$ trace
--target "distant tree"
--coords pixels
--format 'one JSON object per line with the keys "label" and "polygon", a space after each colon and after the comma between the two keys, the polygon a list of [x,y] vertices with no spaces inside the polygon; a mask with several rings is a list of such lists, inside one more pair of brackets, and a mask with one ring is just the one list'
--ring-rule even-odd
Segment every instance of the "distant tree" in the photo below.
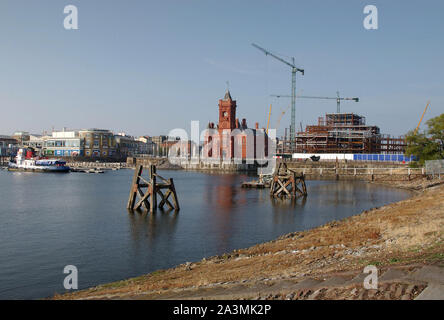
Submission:
{"label": "distant tree", "polygon": [[407,156],[413,155],[419,158],[419,163],[423,165],[426,160],[431,160],[444,159],[444,113],[441,115],[431,119],[426,122],[427,128],[424,132],[415,134],[414,130],[409,132],[406,136],[406,140],[407,144],[406,153]]}

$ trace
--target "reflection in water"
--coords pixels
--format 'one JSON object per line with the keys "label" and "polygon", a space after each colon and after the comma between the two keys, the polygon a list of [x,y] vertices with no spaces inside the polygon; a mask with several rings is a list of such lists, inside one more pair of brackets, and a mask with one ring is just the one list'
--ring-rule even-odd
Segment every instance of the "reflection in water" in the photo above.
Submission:
{"label": "reflection in water", "polygon": [[274,211],[274,212],[283,211],[289,212],[288,211],[289,208],[294,209],[298,207],[299,206],[303,208],[307,200],[307,197],[291,198],[277,198],[270,196],[270,201],[273,207]]}
{"label": "reflection in water", "polygon": [[130,228],[131,234],[135,247],[139,246],[140,241],[146,239],[151,243],[158,237],[166,235],[170,236],[174,235],[177,224],[179,213],[173,209],[164,210],[158,209],[154,214],[150,214],[147,210],[139,210],[132,212],[128,210],[128,216],[130,224]]}
{"label": "reflection in water", "polygon": [[211,230],[218,240],[218,249],[221,250],[229,245],[231,238],[229,230],[233,228],[232,224],[234,223],[233,214],[235,216],[238,206],[243,206],[246,204],[246,200],[238,186],[238,176],[228,174],[224,175],[214,174],[216,175],[208,175],[206,181],[206,186],[203,191],[203,200],[207,202],[207,205],[210,209],[212,214],[209,218],[213,220],[211,226]]}
{"label": "reflection in water", "polygon": [[[315,194],[316,196],[314,200],[319,204],[327,204],[332,207],[352,206],[353,207],[358,205],[358,202],[364,198],[366,201],[375,202],[379,192],[375,192],[375,187],[367,183],[360,182],[340,181],[326,181],[321,184],[311,184],[308,190],[308,195],[311,196]],[[381,192],[385,192],[382,189]]]}
{"label": "reflection in water", "polygon": [[0,192],[3,200],[0,215],[0,298],[42,298],[64,290],[61,271],[65,265],[74,264],[81,270],[81,288],[131,277],[174,266],[189,261],[196,261],[206,256],[219,255],[234,249],[248,247],[257,243],[274,239],[286,233],[308,229],[358,213],[363,210],[408,198],[409,192],[359,182],[307,181],[308,197],[284,201],[270,197],[268,189],[241,189],[241,183],[252,178],[244,175],[226,175],[179,171],[170,171],[165,175],[174,179],[181,207],[180,212],[158,210],[153,216],[145,211],[128,213],[125,209],[133,172],[129,170],[118,170],[99,175],[69,174],[65,175],[21,174],[0,171]]}
{"label": "reflection in water", "polygon": [[294,224],[294,215],[298,214],[302,214],[305,205],[308,197],[292,198],[277,198],[273,197],[268,194],[270,201],[272,205],[273,217],[273,222],[276,224]]}

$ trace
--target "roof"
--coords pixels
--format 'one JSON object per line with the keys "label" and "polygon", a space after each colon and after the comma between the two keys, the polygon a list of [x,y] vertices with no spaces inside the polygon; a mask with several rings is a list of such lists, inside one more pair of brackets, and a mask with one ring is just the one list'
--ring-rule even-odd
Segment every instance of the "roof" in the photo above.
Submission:
{"label": "roof", "polygon": [[228,89],[227,90],[225,94],[224,99],[225,100],[231,100],[232,102],[232,98],[230,93]]}

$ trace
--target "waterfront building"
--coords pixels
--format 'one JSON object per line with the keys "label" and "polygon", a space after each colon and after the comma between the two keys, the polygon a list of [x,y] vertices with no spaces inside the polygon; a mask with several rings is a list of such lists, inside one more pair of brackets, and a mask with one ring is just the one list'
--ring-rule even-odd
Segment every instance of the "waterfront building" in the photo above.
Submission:
{"label": "waterfront building", "polygon": [[136,139],[136,140],[146,143],[146,144],[153,143],[151,137],[147,136],[141,136]]}
{"label": "waterfront building", "polygon": [[160,136],[155,136],[151,137],[152,142],[157,146],[161,146],[164,142],[168,140],[168,137],[164,135],[158,135]]}
{"label": "waterfront building", "polygon": [[[120,133],[116,135],[111,131],[106,129],[96,129],[68,130],[64,129],[60,131],[54,131],[49,135],[36,135],[21,131],[14,133],[14,137],[4,136],[0,140],[0,147],[4,155],[12,152],[11,150],[6,153],[7,145],[12,144],[17,146],[24,146],[33,148],[36,154],[42,156],[74,157],[97,158],[115,158],[147,154],[153,154],[153,143],[150,137],[141,137],[137,139],[124,133]],[[163,140],[162,137],[159,141]]]}
{"label": "waterfront building", "polygon": [[133,156],[139,153],[140,145],[144,143],[143,142],[137,141],[131,136],[127,135],[124,133],[118,133],[118,134],[113,137],[115,137],[117,152],[119,155],[124,157]]}
{"label": "waterfront building", "polygon": [[139,142],[139,153],[142,154],[153,154],[154,146],[154,144],[150,136],[141,136],[135,140]]}
{"label": "waterfront building", "polygon": [[16,139],[19,143],[21,146],[25,145],[28,140],[29,142],[30,137],[30,133],[25,131],[17,131],[13,133],[12,138]]}
{"label": "waterfront building", "polygon": [[44,140],[43,154],[47,156],[75,157],[84,155],[84,141],[80,137],[78,131],[64,131],[54,131],[50,137],[45,137]]}
{"label": "waterfront building", "polygon": [[178,140],[178,139],[166,136],[167,135],[160,135],[158,136],[153,136],[152,135],[151,140],[153,144],[152,146],[153,150],[152,154],[156,156],[166,156],[170,147],[175,144]]}
{"label": "waterfront building", "polygon": [[365,117],[354,113],[336,113],[334,114],[327,114],[323,117],[318,117],[318,124],[312,125],[307,125],[304,131],[297,132],[296,135],[293,149],[291,141],[287,139],[286,134],[283,142],[278,150],[281,153],[289,153],[292,149],[296,153],[329,153],[333,154],[337,153],[350,154],[403,154],[407,146],[405,137],[401,136],[397,137],[393,137],[385,134],[381,134],[379,126],[373,125],[367,125]]}
{"label": "waterfront building", "polygon": [[8,156],[15,155],[19,146],[19,141],[14,138],[11,136],[4,135],[0,135],[0,156]]}
{"label": "waterfront building", "polygon": [[113,132],[109,130],[103,129],[98,129],[94,128],[90,129],[79,130],[78,134],[80,139],[83,143],[84,155],[86,157],[99,157],[103,158],[115,156],[116,152],[116,141]]}
{"label": "waterfront building", "polygon": [[[202,157],[208,159],[223,159],[240,160],[255,159],[258,157],[268,156],[268,146],[269,140],[264,129],[259,129],[259,124],[255,123],[255,128],[248,128],[246,119],[239,120],[236,116],[237,103],[232,98],[229,90],[227,90],[223,99],[219,99],[219,121],[217,125],[213,123],[209,123],[204,143],[203,153]],[[259,139],[262,139],[262,144],[259,146]]]}

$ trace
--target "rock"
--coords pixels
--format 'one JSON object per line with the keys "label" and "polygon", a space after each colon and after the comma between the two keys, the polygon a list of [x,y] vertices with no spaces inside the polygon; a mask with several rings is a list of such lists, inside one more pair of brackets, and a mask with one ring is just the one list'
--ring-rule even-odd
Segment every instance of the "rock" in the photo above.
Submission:
{"label": "rock", "polygon": [[308,296],[308,300],[316,300],[316,299],[321,293],[323,289],[319,289],[317,290]]}
{"label": "rock", "polygon": [[377,290],[371,289],[373,290],[368,290],[368,298],[371,299],[372,299],[376,296]]}
{"label": "rock", "polygon": [[294,293],[291,293],[286,295],[286,300],[293,300],[295,295]]}
{"label": "rock", "polygon": [[406,289],[405,294],[410,295],[415,291],[417,290],[417,286],[413,284],[409,285]]}

